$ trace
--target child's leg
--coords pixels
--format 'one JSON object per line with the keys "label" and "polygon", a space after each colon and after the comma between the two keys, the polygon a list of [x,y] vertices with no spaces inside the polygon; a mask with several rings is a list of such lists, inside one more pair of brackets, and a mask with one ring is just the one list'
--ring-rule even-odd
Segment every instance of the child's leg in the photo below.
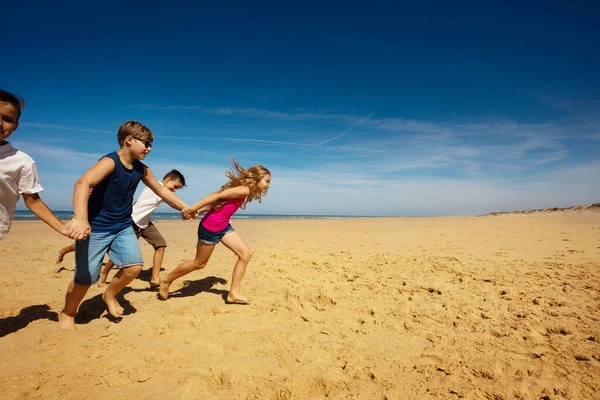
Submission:
{"label": "child's leg", "polygon": [[109,257],[109,259],[105,265],[102,269],[100,275],[100,279],[98,283],[99,288],[100,287],[104,287],[106,284],[109,272],[115,265]]}
{"label": "child's leg", "polygon": [[130,226],[117,233],[109,248],[108,255],[115,265],[121,266],[120,270],[113,278],[104,293],[102,297],[106,304],[109,312],[113,317],[121,317],[124,310],[117,302],[116,297],[121,290],[123,289],[137,277],[142,269],[143,259],[137,238],[132,227]]}
{"label": "child's leg", "polygon": [[76,243],[74,243],[70,245],[60,249],[56,261],[57,264],[63,263],[62,262],[64,258],[64,257],[67,253],[74,252],[76,247],[75,244]]}
{"label": "child's leg", "polygon": [[205,267],[214,249],[216,244],[205,244],[201,242],[198,242],[196,256],[194,260],[187,261],[181,264],[174,270],[160,280],[159,297],[165,301],[168,297],[168,290],[173,281],[195,270],[200,269]]}
{"label": "child's leg", "polygon": [[155,251],[153,259],[152,276],[150,283],[150,287],[155,287],[159,286],[160,280],[160,270],[167,244],[159,230],[151,221],[145,229],[138,231],[140,236],[144,238],[150,245],[152,245]]}
{"label": "child's leg", "polygon": [[74,320],[78,307],[91,285],[78,285],[73,279],[68,287],[65,301],[65,305],[59,316],[59,328],[65,330],[72,330],[75,326],[75,320]]}
{"label": "child's leg", "polygon": [[68,285],[65,301],[65,305],[59,316],[59,327],[62,329],[75,329],[75,317],[78,307],[88,290],[90,286],[98,280],[103,256],[112,241],[112,234],[103,232],[93,232],[86,240],[76,240],[75,266],[74,280]]}
{"label": "child's leg", "polygon": [[109,312],[112,316],[118,318],[122,316],[124,309],[119,304],[116,299],[117,294],[136,278],[139,274],[142,268],[142,265],[136,265],[134,266],[124,267],[115,275],[106,289],[102,297],[106,304]]}
{"label": "child's leg", "polygon": [[242,238],[237,232],[234,231],[227,234],[221,239],[221,242],[238,256],[238,259],[234,267],[230,290],[226,301],[233,303],[248,303],[250,300],[240,294],[240,286],[246,270],[246,268],[251,258],[252,254],[250,247],[246,244]]}
{"label": "child's leg", "polygon": [[150,286],[153,287],[159,286],[160,282],[160,271],[166,247],[160,247],[156,249],[153,258],[152,277],[150,282]]}

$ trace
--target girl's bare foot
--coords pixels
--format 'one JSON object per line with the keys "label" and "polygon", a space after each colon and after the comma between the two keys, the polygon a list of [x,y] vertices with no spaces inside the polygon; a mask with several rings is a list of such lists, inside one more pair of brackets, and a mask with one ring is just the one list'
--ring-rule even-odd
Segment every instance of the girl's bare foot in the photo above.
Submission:
{"label": "girl's bare foot", "polygon": [[63,312],[62,311],[59,315],[59,328],[62,330],[75,330],[75,324],[74,317],[70,316]]}
{"label": "girl's bare foot", "polygon": [[149,285],[151,289],[155,289],[159,288],[160,284],[160,279],[152,279],[149,284]]}
{"label": "girl's bare foot", "polygon": [[166,281],[163,277],[159,283],[159,291],[158,295],[159,299],[163,300],[167,300],[168,296],[169,288],[171,283]]}
{"label": "girl's bare foot", "polygon": [[105,302],[107,306],[108,311],[110,315],[116,318],[121,318],[124,311],[123,307],[121,307],[115,298],[107,296],[105,292],[102,296],[102,297]]}
{"label": "girl's bare foot", "polygon": [[231,292],[229,292],[226,299],[226,304],[249,304],[251,300],[247,298],[238,294],[234,294]]}

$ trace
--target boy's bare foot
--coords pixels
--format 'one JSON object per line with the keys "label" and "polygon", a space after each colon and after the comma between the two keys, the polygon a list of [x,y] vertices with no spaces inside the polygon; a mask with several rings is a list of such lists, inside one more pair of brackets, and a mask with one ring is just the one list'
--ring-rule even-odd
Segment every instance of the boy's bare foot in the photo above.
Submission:
{"label": "boy's bare foot", "polygon": [[108,275],[108,271],[107,273],[101,272],[100,274],[100,278],[98,282],[98,287],[102,287],[106,286],[107,282]]}
{"label": "boy's bare foot", "polygon": [[161,278],[159,284],[159,291],[158,295],[159,299],[163,300],[167,300],[170,284],[170,282],[168,282],[163,278]]}
{"label": "boy's bare foot", "polygon": [[113,297],[107,296],[105,292],[102,296],[102,298],[107,306],[108,311],[110,315],[116,318],[121,318],[124,311],[124,308],[120,306],[116,299]]}
{"label": "boy's bare foot", "polygon": [[243,296],[229,292],[226,299],[226,304],[249,304],[251,300]]}
{"label": "boy's bare foot", "polygon": [[62,330],[75,330],[75,324],[74,317],[68,315],[63,312],[62,311],[59,315],[59,328]]}
{"label": "boy's bare foot", "polygon": [[155,289],[159,288],[160,284],[160,279],[152,279],[149,284],[149,285],[151,289]]}
{"label": "boy's bare foot", "polygon": [[59,252],[56,260],[56,264],[59,264],[63,262],[64,258],[64,256],[65,254],[60,251]]}

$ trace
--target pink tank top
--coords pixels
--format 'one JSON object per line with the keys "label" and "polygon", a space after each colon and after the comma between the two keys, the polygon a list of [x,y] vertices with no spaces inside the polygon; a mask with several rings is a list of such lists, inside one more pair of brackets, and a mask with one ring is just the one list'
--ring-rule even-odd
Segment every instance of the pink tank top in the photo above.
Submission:
{"label": "pink tank top", "polygon": [[224,229],[228,226],[231,217],[239,208],[245,200],[245,198],[241,198],[237,199],[230,199],[225,202],[219,210],[211,210],[205,214],[200,223],[208,230],[212,232],[217,232]]}

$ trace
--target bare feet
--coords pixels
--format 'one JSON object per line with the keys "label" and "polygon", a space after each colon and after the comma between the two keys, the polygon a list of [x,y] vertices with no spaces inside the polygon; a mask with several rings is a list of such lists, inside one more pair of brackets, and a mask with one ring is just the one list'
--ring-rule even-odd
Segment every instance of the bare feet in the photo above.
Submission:
{"label": "bare feet", "polygon": [[158,289],[160,285],[160,279],[152,279],[149,284],[151,290],[152,289]]}
{"label": "bare feet", "polygon": [[113,297],[107,296],[105,292],[102,296],[102,297],[105,302],[107,306],[108,311],[110,315],[116,318],[121,318],[123,314],[124,310],[119,304],[115,298]]}
{"label": "bare feet", "polygon": [[247,298],[238,294],[234,294],[231,292],[229,292],[226,299],[226,304],[249,304],[251,300]]}
{"label": "bare feet", "polygon": [[59,328],[62,330],[75,330],[75,325],[74,316],[71,316],[63,312],[62,311],[59,315]]}
{"label": "bare feet", "polygon": [[103,287],[107,285],[108,272],[101,271],[100,276],[100,278],[98,282],[98,287]]}
{"label": "bare feet", "polygon": [[65,254],[61,251],[59,251],[56,261],[56,264],[59,264],[63,262]]}
{"label": "bare feet", "polygon": [[168,296],[169,288],[171,283],[166,281],[163,277],[159,283],[159,291],[158,295],[159,299],[163,300],[167,300]]}

